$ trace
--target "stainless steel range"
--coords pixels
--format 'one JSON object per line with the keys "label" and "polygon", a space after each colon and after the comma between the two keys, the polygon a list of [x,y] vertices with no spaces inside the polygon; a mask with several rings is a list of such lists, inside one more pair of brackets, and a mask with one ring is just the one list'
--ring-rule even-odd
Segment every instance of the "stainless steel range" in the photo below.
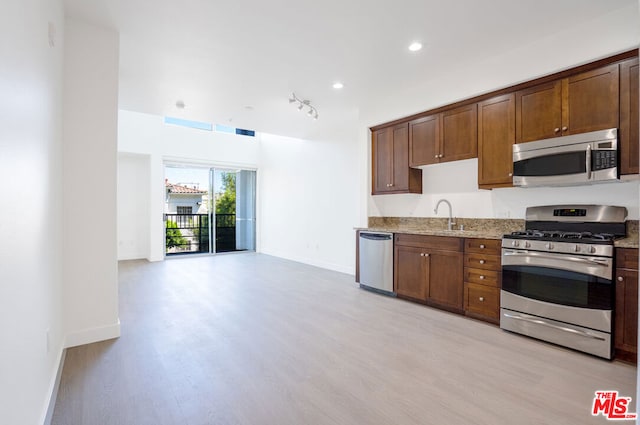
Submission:
{"label": "stainless steel range", "polygon": [[502,240],[502,280],[500,328],[610,359],[612,355],[612,321],[615,302],[613,277],[614,271],[614,239],[626,236],[626,222],[627,211],[625,207],[589,205],[560,205],[527,208],[525,230],[504,236]]}

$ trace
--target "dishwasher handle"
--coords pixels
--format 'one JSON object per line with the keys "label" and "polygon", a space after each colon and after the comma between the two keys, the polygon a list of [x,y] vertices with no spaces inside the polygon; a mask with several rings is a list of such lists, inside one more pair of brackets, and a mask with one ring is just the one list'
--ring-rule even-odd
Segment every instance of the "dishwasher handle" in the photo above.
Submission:
{"label": "dishwasher handle", "polygon": [[391,240],[393,236],[392,234],[382,233],[365,233],[361,232],[360,234],[360,238],[371,240]]}

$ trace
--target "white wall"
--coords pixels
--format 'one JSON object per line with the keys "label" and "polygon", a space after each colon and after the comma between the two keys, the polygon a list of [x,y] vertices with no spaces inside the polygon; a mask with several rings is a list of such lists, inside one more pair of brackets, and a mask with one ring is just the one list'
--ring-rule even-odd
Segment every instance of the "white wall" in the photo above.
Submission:
{"label": "white wall", "polygon": [[[529,188],[506,188],[480,191],[477,187],[477,158],[423,167],[423,194],[391,195],[381,195],[371,196],[369,216],[388,216],[433,217],[435,205],[439,199],[446,198],[452,203],[453,215],[457,217],[476,218],[524,218],[527,206],[571,203],[617,205],[627,207],[629,219],[638,219],[640,215],[638,192],[640,181],[616,182],[586,186]],[[449,209],[440,207],[437,216],[446,217]]]}
{"label": "white wall", "polygon": [[152,193],[149,202],[150,261],[162,260],[164,247],[162,213],[164,194],[163,161],[232,166],[257,169],[257,251],[349,273],[354,273],[354,227],[357,223],[360,203],[359,177],[359,149],[355,130],[336,129],[323,140],[312,141],[262,134],[252,138],[165,125],[162,117],[120,110],[118,151],[151,155],[151,169],[148,175]]}
{"label": "white wall", "polygon": [[118,206],[117,210],[118,246],[118,260],[124,260],[148,258],[149,252],[149,228],[148,224],[149,216],[149,189],[150,157],[146,155],[140,155],[119,153],[118,158],[118,183],[117,188]]}
{"label": "white wall", "polygon": [[[634,4],[575,27],[571,27],[531,44],[506,52],[498,57],[489,57],[482,62],[469,64],[452,69],[426,70],[424,84],[418,87],[395,87],[393,93],[382,93],[360,112],[361,124],[364,128],[502,88],[638,47],[640,40],[640,27],[638,23],[638,7]],[[463,217],[523,218],[526,206],[559,202],[606,203],[626,206],[630,211],[630,218],[638,219],[638,182],[575,188],[533,189],[512,188],[489,191],[477,190],[477,159],[423,167],[423,195],[400,195],[366,196],[367,210],[360,215],[360,224],[366,224],[366,216],[434,216],[433,209],[438,199],[446,198],[452,201],[455,216]],[[370,193],[370,160],[361,176],[361,185]],[[370,154],[370,134],[366,130],[360,134],[361,149]],[[439,216],[445,216],[445,209],[441,209]]]}
{"label": "white wall", "polygon": [[[63,346],[62,294],[62,86],[64,22],[63,8],[60,0],[23,0],[4,3],[0,15],[0,58],[0,91],[2,98],[0,105],[0,179],[3,188],[0,212],[0,295],[0,423],[30,425],[43,424]],[[48,22],[55,26],[55,47],[48,47]],[[47,330],[49,330],[49,343],[47,347]]]}
{"label": "white wall", "polygon": [[360,197],[358,147],[356,133],[347,131],[324,140],[314,141],[295,139],[264,134],[262,138],[261,165],[258,177],[258,191],[260,195],[258,218],[260,223],[259,244],[261,252],[351,274],[355,273],[355,233],[353,229],[358,222],[359,202]]}
{"label": "white wall", "polygon": [[[149,211],[146,220],[148,231],[148,242],[138,241],[137,246],[148,246],[148,250],[143,257],[153,261],[164,260],[164,226],[162,218],[165,202],[164,162],[199,164],[203,166],[224,166],[253,169],[258,167],[260,148],[260,138],[250,137],[199,130],[178,126],[164,124],[163,117],[124,110],[120,110],[118,128],[118,152],[146,155],[149,159],[149,169],[138,171],[147,175],[146,179],[149,188],[147,198],[139,201],[147,204],[143,207]],[[119,216],[124,215],[123,209],[134,208],[123,203],[119,207]]]}
{"label": "white wall", "polygon": [[67,347],[119,336],[117,269],[116,185],[117,181],[117,107],[119,39],[117,33],[67,18],[65,26],[64,117],[64,165],[63,178],[65,211],[63,224],[65,237],[64,246],[63,276],[65,281],[64,302],[64,315]]}

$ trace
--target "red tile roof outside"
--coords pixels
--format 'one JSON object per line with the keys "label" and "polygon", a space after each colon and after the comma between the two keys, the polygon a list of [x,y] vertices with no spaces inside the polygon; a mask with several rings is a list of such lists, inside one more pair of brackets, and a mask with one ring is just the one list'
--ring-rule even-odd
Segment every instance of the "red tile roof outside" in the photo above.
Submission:
{"label": "red tile roof outside", "polygon": [[201,190],[180,185],[173,184],[166,181],[165,185],[169,192],[175,194],[205,194],[208,192],[205,190]]}

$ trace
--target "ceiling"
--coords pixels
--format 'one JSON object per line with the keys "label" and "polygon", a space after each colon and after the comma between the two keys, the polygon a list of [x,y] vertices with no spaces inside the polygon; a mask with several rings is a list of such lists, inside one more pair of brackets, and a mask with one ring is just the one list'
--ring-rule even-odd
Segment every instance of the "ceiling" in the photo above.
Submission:
{"label": "ceiling", "polygon": [[[447,72],[447,68],[493,56],[533,42],[538,39],[635,3],[638,0],[459,0],[445,1],[423,0],[374,1],[368,0],[322,0],[314,2],[295,0],[65,0],[66,15],[116,30],[120,33],[120,108],[129,110],[216,123],[294,137],[309,137],[324,127],[356,122],[359,109],[368,102],[381,101],[399,87],[411,87]],[[291,92],[312,102],[320,114],[317,122],[301,114],[287,100]],[[412,53],[406,48],[414,40],[422,41],[424,49]],[[342,90],[331,88],[336,80],[345,83]],[[175,108],[178,100],[184,101],[184,109]]]}

